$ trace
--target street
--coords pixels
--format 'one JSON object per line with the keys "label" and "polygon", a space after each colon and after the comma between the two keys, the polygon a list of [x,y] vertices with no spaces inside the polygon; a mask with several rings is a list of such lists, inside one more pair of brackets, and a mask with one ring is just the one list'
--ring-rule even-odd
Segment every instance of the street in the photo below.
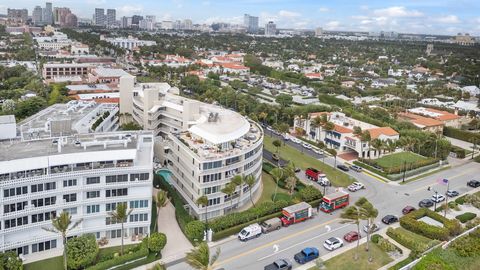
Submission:
{"label": "street", "polygon": [[[215,248],[220,248],[221,254],[215,267],[227,269],[260,269],[278,259],[283,258],[293,260],[294,254],[306,247],[318,247],[321,256],[329,252],[322,246],[325,240],[333,236],[341,238],[349,231],[356,230],[356,226],[351,224],[341,224],[339,217],[342,210],[338,210],[332,214],[318,213],[313,219],[275,231],[246,242],[242,242],[232,237],[229,241],[224,242],[212,249],[212,254]],[[359,198],[364,196],[380,211],[376,221],[381,223],[381,229],[386,226],[381,222],[381,218],[388,214],[402,216],[401,210],[408,205],[418,208],[418,202],[423,199],[431,197],[435,191],[444,194],[446,190],[446,186],[439,184],[437,180],[447,178],[450,182],[450,189],[459,191],[460,195],[470,190],[465,183],[480,174],[480,164],[472,162],[437,173],[401,186],[397,183],[387,183],[364,173],[360,173],[349,170],[348,174],[365,185],[366,189],[355,192],[350,192],[350,204],[354,203]],[[323,187],[305,178],[303,170],[296,175],[305,183],[311,184],[323,191]],[[189,269],[188,265],[183,262],[167,268],[172,270]],[[306,149],[302,149],[306,154],[321,158],[318,154]],[[333,157],[326,157],[324,161],[333,166]],[[288,140],[288,144],[300,150],[301,146]],[[334,192],[336,187],[328,187],[326,194]],[[298,266],[297,262],[293,262],[294,268]],[[346,245],[356,245],[354,243],[346,243]],[[362,230],[362,238],[365,234]],[[361,226],[366,225],[363,221]],[[426,189],[430,187],[430,192]]]}

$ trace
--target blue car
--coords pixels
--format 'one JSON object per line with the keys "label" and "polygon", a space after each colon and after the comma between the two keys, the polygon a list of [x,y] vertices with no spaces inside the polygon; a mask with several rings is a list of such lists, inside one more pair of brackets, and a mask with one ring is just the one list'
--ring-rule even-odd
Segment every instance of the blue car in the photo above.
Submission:
{"label": "blue car", "polygon": [[302,251],[296,254],[295,253],[294,259],[296,262],[300,264],[304,264],[318,258],[319,256],[319,252],[317,248],[313,247],[309,247],[302,250]]}

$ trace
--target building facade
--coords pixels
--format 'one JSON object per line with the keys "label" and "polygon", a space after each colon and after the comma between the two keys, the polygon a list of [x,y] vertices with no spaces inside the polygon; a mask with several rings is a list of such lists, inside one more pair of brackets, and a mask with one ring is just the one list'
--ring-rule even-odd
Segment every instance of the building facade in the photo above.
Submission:
{"label": "building facade", "polygon": [[116,22],[116,10],[114,9],[107,9],[106,18],[106,23],[107,27],[111,27],[115,26]]}
{"label": "building facade", "polygon": [[128,50],[132,50],[137,47],[146,46],[151,46],[156,45],[156,41],[141,40],[131,37],[127,37],[129,38],[109,38],[103,39],[106,41],[114,45]]}
{"label": "building facade", "polygon": [[272,21],[270,21],[266,24],[265,29],[265,35],[268,36],[275,36],[276,34],[276,24]]}
{"label": "building facade", "polygon": [[250,14],[245,14],[244,17],[244,25],[248,33],[257,33],[258,29],[259,23],[258,17],[252,16],[248,15]]}
{"label": "building facade", "polygon": [[8,8],[7,11],[7,17],[10,22],[15,23],[22,24],[27,22],[28,18],[28,10],[26,9],[12,9]]}
{"label": "building facade", "polygon": [[106,24],[106,19],[105,10],[102,8],[95,8],[94,19],[94,25],[99,26],[105,26]]}
{"label": "building facade", "polygon": [[33,11],[32,14],[32,21],[34,25],[42,25],[43,23],[43,10],[40,6],[36,6]]}
{"label": "building facade", "polygon": [[46,64],[43,66],[42,73],[43,78],[47,80],[52,79],[55,77],[70,76],[84,76],[88,74],[89,68],[92,66],[88,64],[65,63],[64,63],[58,64]]}
{"label": "building facade", "polygon": [[60,235],[46,231],[42,228],[51,226],[51,220],[64,211],[71,213],[73,223],[81,219],[79,226],[68,233],[68,237],[90,233],[98,239],[104,238],[113,239],[121,237],[121,224],[114,222],[109,215],[121,203],[126,203],[129,209],[134,209],[125,225],[125,236],[148,235],[151,215],[153,136],[150,132],[122,132],[103,134],[86,134],[73,137],[61,137],[30,141],[18,141],[0,146],[0,197],[2,201],[0,220],[0,252],[12,250],[28,258],[28,254],[39,254],[48,250],[62,251],[62,240]]}

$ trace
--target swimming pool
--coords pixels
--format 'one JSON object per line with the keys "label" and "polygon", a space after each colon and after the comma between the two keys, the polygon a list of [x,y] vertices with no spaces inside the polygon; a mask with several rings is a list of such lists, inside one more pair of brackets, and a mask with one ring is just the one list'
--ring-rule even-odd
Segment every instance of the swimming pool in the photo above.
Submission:
{"label": "swimming pool", "polygon": [[172,173],[167,169],[161,169],[157,171],[157,174],[163,177],[168,184],[171,184],[170,178],[171,180],[171,175]]}

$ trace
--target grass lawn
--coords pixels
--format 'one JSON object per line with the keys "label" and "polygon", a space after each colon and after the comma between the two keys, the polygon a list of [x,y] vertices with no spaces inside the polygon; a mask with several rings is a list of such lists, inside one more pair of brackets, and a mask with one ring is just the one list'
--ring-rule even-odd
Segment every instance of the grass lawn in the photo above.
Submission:
{"label": "grass lawn", "polygon": [[414,233],[401,227],[397,228],[395,228],[394,231],[414,240],[417,243],[428,245],[430,247],[438,243],[438,241],[425,237],[425,236]]}
{"label": "grass lawn", "polygon": [[[389,263],[393,260],[389,255],[380,249],[376,244],[370,243],[370,251],[373,258],[373,262],[368,262],[369,253],[365,251],[365,244],[360,245],[359,249],[359,256],[358,260],[354,260],[354,254],[356,251],[356,247],[350,250],[340,254],[326,261],[325,264],[326,269],[331,270],[353,270],[351,269],[360,270],[375,270]],[[310,270],[318,270],[317,266],[309,269]]]}
{"label": "grass lawn", "polygon": [[[275,191],[275,186],[276,184],[272,177],[268,174],[264,172],[262,174],[263,190],[260,198],[256,204],[259,204],[268,201],[272,201],[272,197]],[[287,190],[283,189],[279,187],[277,191],[277,197],[279,193],[280,194],[284,194],[286,195],[288,194]]]}
{"label": "grass lawn", "polygon": [[[337,186],[346,187],[355,181],[355,179],[340,171],[327,165],[320,161],[308,155],[302,153],[296,149],[288,145],[283,146],[279,147],[280,157],[285,160],[294,162],[296,167],[299,167],[304,170],[309,167],[312,167],[320,170],[324,172],[332,183],[332,185]],[[274,139],[267,135],[264,138],[264,146],[268,151],[275,152],[276,150],[272,143]]]}
{"label": "grass lawn", "polygon": [[381,167],[386,168],[402,166],[404,165],[404,162],[409,163],[414,163],[414,162],[422,160],[426,160],[427,158],[411,152],[398,152],[400,153],[395,153],[384,156],[378,159],[376,159],[377,164]]}
{"label": "grass lawn", "polygon": [[[63,257],[61,256],[57,256],[59,257],[55,257],[27,264],[24,265],[24,270],[63,270]],[[120,246],[112,246],[114,247],[101,248],[97,257],[97,258],[113,254],[120,251]],[[132,244],[130,245],[124,245],[124,250],[125,250],[138,244]]]}

